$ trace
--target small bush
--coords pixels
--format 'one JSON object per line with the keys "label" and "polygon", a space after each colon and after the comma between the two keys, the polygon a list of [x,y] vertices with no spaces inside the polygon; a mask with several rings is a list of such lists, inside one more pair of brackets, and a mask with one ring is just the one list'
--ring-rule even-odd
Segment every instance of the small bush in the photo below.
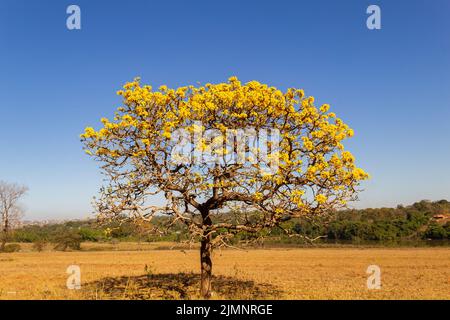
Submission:
{"label": "small bush", "polygon": [[47,242],[43,240],[38,240],[33,243],[33,250],[39,252],[43,251],[47,244]]}
{"label": "small bush", "polygon": [[21,250],[21,246],[18,244],[7,244],[4,248],[2,252],[9,253],[15,252],[19,252]]}
{"label": "small bush", "polygon": [[55,245],[54,249],[60,251],[66,251],[67,249],[76,250],[81,250],[81,245],[82,239],[81,235],[75,232],[67,232],[56,237],[54,241],[56,245]]}

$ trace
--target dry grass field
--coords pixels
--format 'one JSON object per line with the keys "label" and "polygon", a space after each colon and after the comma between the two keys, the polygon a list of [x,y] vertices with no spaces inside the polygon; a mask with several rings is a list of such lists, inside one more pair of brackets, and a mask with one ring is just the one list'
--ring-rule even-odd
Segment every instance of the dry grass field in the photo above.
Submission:
{"label": "dry grass field", "polygon": [[[425,299],[450,299],[450,248],[407,248],[385,249],[363,248],[305,248],[301,249],[263,249],[215,251],[213,271],[215,275],[213,282],[214,298],[219,299]],[[195,250],[170,249],[170,244],[123,244],[99,247],[84,244],[82,252],[57,252],[53,251],[33,252],[25,247],[23,252],[0,254],[0,299],[198,299],[199,265],[199,253]],[[366,268],[374,263],[381,268],[382,289],[378,290],[368,290],[366,284],[367,279]],[[82,290],[69,290],[66,286],[67,277],[66,270],[69,265],[79,265],[81,269]]]}

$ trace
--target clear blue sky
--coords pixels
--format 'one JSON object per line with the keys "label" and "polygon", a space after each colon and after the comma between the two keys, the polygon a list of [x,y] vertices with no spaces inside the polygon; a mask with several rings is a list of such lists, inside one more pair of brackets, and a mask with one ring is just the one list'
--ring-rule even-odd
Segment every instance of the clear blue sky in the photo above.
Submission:
{"label": "clear blue sky", "polygon": [[[90,202],[102,182],[97,165],[83,153],[78,136],[87,125],[98,125],[101,116],[111,116],[121,100],[114,94],[123,83],[137,76],[153,86],[221,82],[233,74],[245,81],[254,79],[284,89],[291,86],[302,88],[321,103],[329,103],[335,112],[355,129],[355,137],[346,145],[357,157],[359,165],[372,175],[356,207],[394,206],[399,203],[407,204],[422,199],[450,199],[450,0],[342,1],[153,1],[40,1],[0,0],[0,6],[0,179],[27,184],[31,190],[24,201],[28,219],[75,217],[86,217],[92,212]],[[66,29],[66,7],[74,3],[81,7],[82,30],[70,31]],[[366,29],[366,9],[369,4],[379,4],[382,14],[382,30]]]}

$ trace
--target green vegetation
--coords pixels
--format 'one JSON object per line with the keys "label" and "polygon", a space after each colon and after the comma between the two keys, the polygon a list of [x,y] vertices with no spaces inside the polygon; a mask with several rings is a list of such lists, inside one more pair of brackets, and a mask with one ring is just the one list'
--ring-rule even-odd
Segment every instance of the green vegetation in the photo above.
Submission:
{"label": "green vegetation", "polygon": [[[310,220],[291,220],[283,223],[282,227],[295,234],[313,239],[325,235],[318,242],[352,243],[357,244],[368,242],[378,242],[382,243],[408,241],[443,240],[448,241],[450,237],[450,202],[442,200],[437,202],[421,201],[405,207],[351,210],[339,211],[331,215],[327,218],[323,217]],[[83,241],[97,242],[116,241],[150,242],[157,241],[180,241],[188,239],[188,234],[184,226],[178,225],[171,229],[171,232],[163,235],[156,235],[150,232],[150,228],[143,225],[137,225],[130,222],[119,224],[100,225],[94,220],[87,220],[83,221],[71,221],[57,224],[39,225],[28,225],[16,230],[13,235],[12,242],[31,242],[36,251],[40,251],[48,243],[53,243],[56,250],[79,250]],[[288,237],[281,228],[275,228],[264,234],[268,236],[267,243],[300,243],[302,237]],[[154,223],[161,227],[168,221],[165,217],[154,217]],[[249,234],[239,233],[236,238],[236,242],[249,240]],[[221,215],[215,215],[215,219],[221,220]],[[435,219],[436,215],[441,215],[445,218]]]}
{"label": "green vegetation", "polygon": [[[313,221],[298,221],[290,227],[299,234],[304,234],[311,238],[326,235],[328,240],[343,241],[350,241],[354,243],[369,241],[387,242],[392,241],[423,240],[443,240],[450,239],[450,202],[444,200],[434,202],[426,201],[418,202],[406,207],[370,209],[348,210],[338,212],[329,219],[324,218]],[[435,216],[444,216],[438,221]]]}
{"label": "green vegetation", "polygon": [[[90,220],[72,221],[41,225],[26,225],[15,230],[11,237],[11,242],[16,242],[33,243],[33,247],[36,251],[40,251],[45,247],[47,243],[53,243],[60,250],[70,249],[77,250],[77,242],[81,243],[86,241],[93,242],[113,242],[118,241],[141,242],[168,241],[180,241],[186,239],[184,227],[180,225],[173,227],[171,232],[162,236],[156,235],[150,232],[149,226],[137,225],[131,222],[113,223],[102,225],[98,224],[96,220]],[[154,222],[161,227],[167,220],[163,217],[155,217]]]}
{"label": "green vegetation", "polygon": [[62,251],[66,251],[67,249],[76,250],[81,250],[81,243],[83,240],[82,236],[80,233],[81,229],[77,231],[73,230],[71,230],[65,231],[65,232],[57,236],[54,240],[56,244],[54,248],[56,250]]}

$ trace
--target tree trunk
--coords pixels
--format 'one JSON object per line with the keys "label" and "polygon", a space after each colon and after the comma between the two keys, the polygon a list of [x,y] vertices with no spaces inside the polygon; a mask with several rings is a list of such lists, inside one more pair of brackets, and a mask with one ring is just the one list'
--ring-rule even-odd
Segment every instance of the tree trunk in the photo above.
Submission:
{"label": "tree trunk", "polygon": [[[212,267],[212,262],[211,257],[212,249],[210,239],[203,239],[201,242],[201,296],[206,299],[209,299],[211,296],[211,289]],[[208,235],[207,238],[211,238]]]}
{"label": "tree trunk", "polygon": [[5,249],[6,244],[7,240],[7,236],[9,224],[8,218],[6,214],[5,215],[4,220],[3,222],[1,238],[0,252],[3,252]]}
{"label": "tree trunk", "polygon": [[211,232],[210,228],[212,224],[211,218],[209,216],[209,212],[205,213],[202,213],[203,223],[205,227],[202,238],[201,243],[200,253],[201,271],[201,289],[200,287],[201,296],[205,299],[209,299],[211,296],[211,289],[212,267],[212,259],[211,261],[212,247],[211,241],[212,239]]}

